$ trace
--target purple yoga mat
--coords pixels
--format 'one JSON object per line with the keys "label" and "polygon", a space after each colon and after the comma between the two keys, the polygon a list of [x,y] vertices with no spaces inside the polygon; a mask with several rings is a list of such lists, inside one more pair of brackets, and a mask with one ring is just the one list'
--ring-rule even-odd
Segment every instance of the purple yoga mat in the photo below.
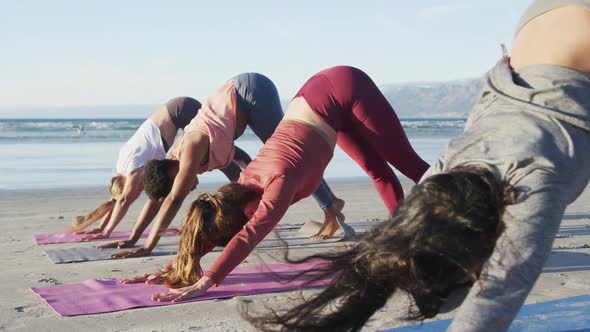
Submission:
{"label": "purple yoga mat", "polygon": [[[108,239],[100,239],[88,241],[83,241],[82,238],[87,235],[71,233],[37,234],[33,235],[34,242],[38,245],[50,244],[67,243],[89,242],[100,241],[110,241],[125,240],[129,238],[131,234],[131,231],[113,231]],[[283,230],[296,229],[300,228],[303,224],[279,224],[273,229],[278,230]],[[173,231],[167,231],[162,234],[162,236],[174,236],[178,234]],[[141,236],[141,238],[146,238],[149,234],[149,230],[146,230]]]}
{"label": "purple yoga mat", "polygon": [[[60,316],[73,316],[112,312],[141,307],[150,307],[176,304],[169,302],[158,302],[151,299],[152,294],[166,292],[168,287],[160,285],[147,285],[143,283],[124,285],[115,280],[96,280],[92,279],[81,283],[32,288],[33,292],[37,294]],[[300,264],[271,264],[236,268],[223,282],[220,286],[210,288],[206,294],[201,297],[186,301],[190,302],[232,297],[237,296],[286,291],[299,288],[309,277],[302,277],[288,283],[278,281],[276,274],[287,277],[295,275],[299,272],[312,269],[323,262],[317,261],[312,263]],[[331,280],[325,279],[315,282],[305,287],[316,287],[325,285]]]}
{"label": "purple yoga mat", "polygon": [[[129,238],[131,234],[131,231],[113,231],[109,238],[104,239],[100,239],[88,241],[83,241],[82,238],[87,235],[82,234],[68,233],[39,234],[33,235],[33,239],[37,245],[49,244],[68,243],[86,242],[103,241],[110,241],[125,240]],[[168,230],[160,235],[164,237],[171,236],[175,236],[178,234],[176,231],[172,231]],[[150,230],[146,230],[141,236],[141,238],[146,238],[149,234]]]}

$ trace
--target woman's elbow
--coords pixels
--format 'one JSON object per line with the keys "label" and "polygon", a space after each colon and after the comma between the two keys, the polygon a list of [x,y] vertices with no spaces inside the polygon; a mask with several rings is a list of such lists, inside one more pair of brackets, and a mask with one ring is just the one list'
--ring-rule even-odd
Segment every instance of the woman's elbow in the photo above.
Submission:
{"label": "woman's elbow", "polygon": [[125,195],[118,200],[118,202],[122,207],[126,207],[127,208],[134,202],[135,202],[139,195]]}
{"label": "woman's elbow", "polygon": [[184,201],[186,195],[173,194],[171,193],[167,199],[170,206],[180,207]]}

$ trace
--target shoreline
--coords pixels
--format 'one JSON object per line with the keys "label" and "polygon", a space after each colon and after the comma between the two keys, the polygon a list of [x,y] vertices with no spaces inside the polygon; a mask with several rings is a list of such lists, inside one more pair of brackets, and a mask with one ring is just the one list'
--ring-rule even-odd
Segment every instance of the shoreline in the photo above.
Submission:
{"label": "shoreline", "polygon": [[[107,192],[108,183],[106,181],[104,186],[68,186],[49,188],[36,188],[14,189],[0,189],[0,198],[4,195],[18,195],[27,196],[32,193],[45,194],[63,194],[65,191],[73,194],[78,193],[87,193],[89,192],[98,194]],[[356,184],[371,183],[370,179],[366,176],[356,176],[352,177],[347,177],[325,178],[327,182],[342,185],[351,185]],[[210,191],[215,189],[229,182],[229,181],[222,181],[202,182],[197,186],[197,191],[205,191],[203,189]],[[410,180],[403,176],[398,174],[398,177],[404,186],[411,184]]]}

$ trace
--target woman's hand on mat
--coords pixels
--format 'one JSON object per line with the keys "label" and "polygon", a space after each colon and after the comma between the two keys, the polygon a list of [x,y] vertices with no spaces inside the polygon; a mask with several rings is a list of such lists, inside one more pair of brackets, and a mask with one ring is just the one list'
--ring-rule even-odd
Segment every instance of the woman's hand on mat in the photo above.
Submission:
{"label": "woman's hand on mat", "polygon": [[168,272],[172,269],[172,265],[170,263],[160,270],[160,271],[153,273],[120,280],[120,283],[125,284],[143,283],[150,284],[162,284],[165,280],[162,274]]}
{"label": "woman's hand on mat", "polygon": [[125,248],[129,248],[133,247],[136,241],[128,240],[125,240],[121,241],[117,241],[106,244],[100,246],[96,246],[97,249],[101,249],[116,248],[120,249]]}
{"label": "woman's hand on mat", "polygon": [[145,281],[145,283],[149,285],[158,284],[162,284],[164,283],[166,279],[162,276],[163,272],[155,272],[157,273],[150,274]]}
{"label": "woman's hand on mat", "polygon": [[96,228],[95,229],[84,231],[80,231],[75,233],[81,235],[87,235],[103,233],[101,232],[104,231],[100,228]]}
{"label": "woman's hand on mat", "polygon": [[92,234],[84,236],[81,240],[84,241],[90,241],[100,239],[104,239],[109,238],[109,235],[103,234],[104,233],[101,233],[97,234]]}
{"label": "woman's hand on mat", "polygon": [[142,276],[137,276],[130,278],[120,280],[120,283],[125,284],[145,283],[148,284],[162,284],[165,280],[162,276],[162,272],[155,272],[155,273],[140,275]]}
{"label": "woman's hand on mat", "polygon": [[152,300],[163,302],[170,301],[174,303],[195,298],[204,295],[211,286],[213,286],[214,282],[213,280],[205,276],[203,276],[199,281],[194,284],[190,286],[185,287],[176,289],[170,289],[168,292],[155,294],[152,296]]}
{"label": "woman's hand on mat", "polygon": [[145,283],[150,275],[151,274],[146,274],[138,276],[119,280],[121,281],[118,281],[122,284],[130,284],[141,283]]}
{"label": "woman's hand on mat", "polygon": [[137,248],[121,252],[111,255],[112,258],[127,258],[136,257],[149,256],[152,250],[144,247],[140,247],[138,248]]}
{"label": "woman's hand on mat", "polygon": [[176,227],[171,227],[167,229],[166,229],[165,233],[172,233],[177,235],[180,234],[180,229]]}

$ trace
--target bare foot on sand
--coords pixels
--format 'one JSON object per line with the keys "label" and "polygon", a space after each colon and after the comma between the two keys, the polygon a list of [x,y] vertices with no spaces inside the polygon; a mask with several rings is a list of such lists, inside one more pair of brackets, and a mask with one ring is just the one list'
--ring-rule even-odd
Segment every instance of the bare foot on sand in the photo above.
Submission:
{"label": "bare foot on sand", "polygon": [[[335,233],[340,227],[337,218],[340,218],[340,220],[344,220],[344,215],[341,213],[330,209],[326,209],[326,213],[324,222],[318,232],[310,237],[310,239],[318,240],[331,239]],[[330,210],[330,212],[327,211]]]}
{"label": "bare foot on sand", "polygon": [[331,193],[333,201],[333,203],[331,207],[324,210],[325,218],[321,228],[318,232],[310,237],[310,239],[319,240],[330,239],[340,227],[338,219],[342,222],[344,222],[345,218],[341,212],[345,204],[345,201],[337,197]]}

